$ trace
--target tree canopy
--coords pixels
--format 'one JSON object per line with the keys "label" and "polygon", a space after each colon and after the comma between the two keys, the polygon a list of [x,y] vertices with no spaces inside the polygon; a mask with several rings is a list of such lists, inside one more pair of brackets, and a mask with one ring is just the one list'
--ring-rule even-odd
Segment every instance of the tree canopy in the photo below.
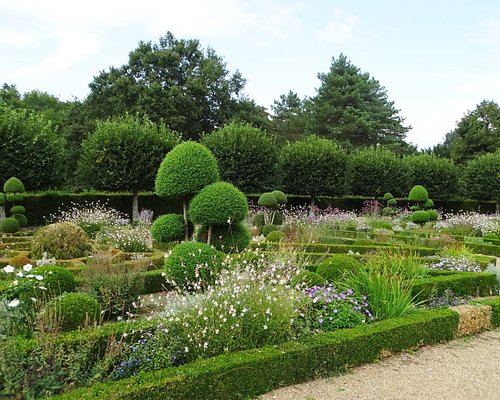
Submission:
{"label": "tree canopy", "polygon": [[399,110],[394,107],[394,103],[389,101],[386,90],[379,82],[366,73],[362,73],[360,69],[352,64],[342,53],[338,58],[333,58],[329,73],[317,74],[322,84],[317,90],[317,95],[311,99],[309,107],[311,114],[312,122],[311,131],[319,135],[357,146],[384,144],[402,140],[410,128],[403,125],[404,119],[398,115]]}
{"label": "tree canopy", "polygon": [[270,125],[269,131],[276,136],[277,140],[282,141],[287,140],[295,140],[304,136],[306,132],[306,128],[307,124],[305,108],[305,101],[299,98],[298,94],[290,90],[287,95],[282,94],[279,100],[275,100],[271,108],[273,114]]}

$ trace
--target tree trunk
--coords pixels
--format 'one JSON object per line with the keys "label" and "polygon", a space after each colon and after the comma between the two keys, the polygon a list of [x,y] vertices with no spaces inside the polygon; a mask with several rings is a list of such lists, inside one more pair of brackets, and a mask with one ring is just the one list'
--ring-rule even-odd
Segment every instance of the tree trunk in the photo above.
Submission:
{"label": "tree trunk", "polygon": [[132,195],[133,195],[132,204],[132,222],[138,222],[139,220],[139,214],[138,195],[138,190],[133,190]]}
{"label": "tree trunk", "polygon": [[5,210],[4,206],[0,206],[0,219],[4,219],[6,216]]}
{"label": "tree trunk", "polygon": [[208,228],[207,240],[207,244],[209,245],[211,244],[212,228],[212,224],[210,224]]}
{"label": "tree trunk", "polygon": [[183,199],[183,216],[185,227],[185,241],[188,242],[189,240],[189,223],[187,213],[187,199],[185,196]]}
{"label": "tree trunk", "polygon": [[312,217],[315,213],[315,196],[312,196],[310,202],[310,208],[309,212]]}
{"label": "tree trunk", "polygon": [[500,201],[498,200],[497,199],[496,204],[495,210],[496,216],[500,216]]}

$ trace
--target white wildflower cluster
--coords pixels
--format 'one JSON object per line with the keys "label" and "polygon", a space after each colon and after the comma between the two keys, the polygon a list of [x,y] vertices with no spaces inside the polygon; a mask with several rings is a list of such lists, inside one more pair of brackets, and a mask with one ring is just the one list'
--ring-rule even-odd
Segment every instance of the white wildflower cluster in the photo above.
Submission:
{"label": "white wildflower cluster", "polygon": [[128,226],[118,226],[106,229],[98,233],[96,237],[96,241],[101,244],[112,246],[118,249],[129,252],[145,252],[152,251],[153,246],[153,242],[149,228],[146,225]]}
{"label": "white wildflower cluster", "polygon": [[500,217],[493,214],[482,214],[474,212],[461,212],[463,213],[451,214],[445,214],[442,220],[437,222],[435,226],[439,229],[445,229],[465,227],[469,227],[475,234],[483,236],[489,233],[500,233]]}
{"label": "white wildflower cluster", "polygon": [[[28,288],[40,289],[41,290],[46,290],[46,288],[43,284],[43,276],[39,274],[33,273],[33,266],[29,263],[18,269],[10,265],[8,265],[2,268],[3,273],[8,274],[13,276],[11,287],[4,292],[0,298],[1,301],[5,303],[8,308],[16,308],[22,303],[19,297],[24,293],[21,292],[28,290]],[[30,301],[37,302],[36,298],[32,297]]]}
{"label": "white wildflower cluster", "polygon": [[444,257],[438,262],[429,265],[430,270],[444,270],[466,272],[481,272],[481,266],[476,262],[468,257],[464,256],[455,256],[451,257]]}
{"label": "white wildflower cluster", "polygon": [[43,252],[42,254],[42,258],[38,260],[37,259],[35,263],[37,268],[38,267],[49,265],[55,265],[56,263],[56,259],[52,257],[53,258],[49,258],[47,252]]}

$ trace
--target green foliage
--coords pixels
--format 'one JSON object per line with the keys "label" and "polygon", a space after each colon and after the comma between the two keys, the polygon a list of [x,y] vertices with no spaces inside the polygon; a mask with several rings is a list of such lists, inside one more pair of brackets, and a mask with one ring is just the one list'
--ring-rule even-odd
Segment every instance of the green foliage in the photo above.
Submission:
{"label": "green foliage", "polygon": [[222,266],[223,253],[204,243],[190,242],[178,244],[173,250],[171,254],[165,259],[165,267],[167,271],[168,278],[178,287],[188,289],[195,289],[200,287],[204,287],[215,280],[216,275],[220,270]]}
{"label": "green foliage", "polygon": [[266,241],[273,243],[276,243],[282,241],[284,237],[284,233],[282,231],[278,230],[273,230],[266,235]]}
{"label": "green foliage", "polygon": [[353,246],[374,246],[375,244],[375,243],[372,239],[364,238],[359,238],[354,241]]}
{"label": "green foliage", "polygon": [[362,266],[361,262],[355,258],[351,256],[343,254],[336,254],[326,259],[320,263],[316,271],[320,275],[328,282],[333,283],[343,279],[349,272],[354,273]]}
{"label": "green foliage", "polygon": [[422,208],[429,209],[434,207],[434,203],[433,200],[429,198],[430,199],[428,199],[424,202],[422,206],[424,207]]}
{"label": "green foliage", "polygon": [[273,208],[277,208],[278,206],[278,200],[274,193],[268,192],[266,192],[261,195],[258,200],[258,205],[264,207]]}
{"label": "green foliage", "polygon": [[490,200],[495,200],[497,203],[500,202],[500,151],[495,152],[497,153],[483,155],[469,162],[466,167],[465,172],[465,183],[467,195],[471,198],[475,199]]}
{"label": "green foliage", "polygon": [[355,151],[349,158],[350,178],[351,191],[353,195],[376,196],[382,196],[387,190],[397,196],[402,196],[408,191],[408,169],[403,162],[402,158],[391,151],[380,147],[370,147]]}
{"label": "green foliage", "polygon": [[408,198],[411,201],[420,202],[424,202],[428,200],[429,196],[427,191],[426,188],[421,185],[417,185],[413,186],[409,193]]}
{"label": "green foliage", "polygon": [[281,158],[283,173],[283,181],[284,189],[287,193],[302,194],[313,196],[322,195],[340,196],[346,193],[347,173],[347,156],[344,150],[332,141],[314,136],[309,136],[298,141],[286,144],[282,149]]}
{"label": "green foliage", "polygon": [[300,286],[311,287],[323,285],[325,282],[325,278],[319,274],[311,271],[306,271],[301,272],[293,278],[291,282],[292,286]]}
{"label": "green foliage", "polygon": [[82,293],[64,293],[46,304],[43,311],[49,320],[54,320],[57,328],[65,332],[92,325],[99,319],[100,310],[98,302],[89,295]]}
{"label": "green foliage", "polygon": [[278,231],[280,230],[280,226],[278,225],[271,224],[267,224],[263,226],[261,230],[261,234],[267,237],[268,234],[273,231]]}
{"label": "green foliage", "polygon": [[253,226],[260,228],[262,228],[265,224],[265,216],[263,212],[257,212],[252,219],[252,222]]}
{"label": "green foliage", "polygon": [[423,225],[424,224],[430,220],[430,215],[428,211],[422,210],[415,210],[417,211],[413,211],[410,217],[411,221],[417,224]]}
{"label": "green foliage", "polygon": [[394,107],[394,103],[389,101],[385,88],[367,73],[362,73],[360,69],[352,64],[345,55],[341,54],[338,58],[333,58],[329,72],[318,75],[322,85],[317,89],[317,95],[311,99],[310,110],[312,115],[313,131],[320,135],[343,142],[348,142],[355,146],[365,145],[372,145],[402,141],[410,127],[403,126],[403,119],[398,114],[398,110]]}
{"label": "green foliage", "polygon": [[23,201],[24,197],[23,194],[19,193],[7,193],[6,196],[6,200],[9,202],[13,203],[17,203]]}
{"label": "green foliage", "polygon": [[286,204],[288,201],[286,194],[279,190],[275,190],[270,193],[274,194],[277,200],[278,204]]}
{"label": "green foliage", "polygon": [[394,197],[391,193],[387,192],[386,192],[383,197],[383,200],[386,201],[387,201],[394,198]]}
{"label": "green foliage", "polygon": [[288,140],[292,141],[303,137],[306,133],[306,127],[308,120],[305,105],[305,101],[301,100],[296,93],[289,91],[289,93],[280,95],[280,99],[274,101],[271,107],[272,112],[269,132],[275,136],[280,143],[284,143]]}
{"label": "green foliage", "polygon": [[410,186],[419,184],[425,187],[428,191],[428,195],[433,198],[442,199],[448,199],[458,196],[460,187],[459,182],[459,168],[449,159],[434,156],[428,154],[422,153],[417,155],[408,156],[403,159],[404,163],[409,170],[409,181]]}
{"label": "green foliage", "polygon": [[5,182],[9,178],[15,176],[22,180],[25,186],[33,190],[58,186],[64,178],[63,171],[65,157],[64,140],[53,125],[42,117],[35,113],[31,113],[21,109],[12,109],[0,103],[0,155],[0,182]]}
{"label": "green foliage", "polygon": [[189,205],[188,213],[193,223],[204,225],[231,223],[237,223],[243,221],[246,217],[248,213],[248,206],[246,198],[244,194],[231,184],[226,182],[216,182],[205,187],[192,199]]}
{"label": "green foliage", "polygon": [[430,222],[431,221],[436,221],[438,219],[439,215],[438,211],[434,210],[427,210],[427,212],[429,215]]}
{"label": "green foliage", "polygon": [[6,198],[5,194],[0,192],[0,206],[6,205],[5,204],[6,202]]}
{"label": "green foliage", "polygon": [[203,137],[201,143],[210,149],[217,160],[221,173],[221,180],[232,183],[246,193],[256,193],[269,190],[276,186],[279,175],[278,149],[272,137],[263,131],[248,124],[231,123]]}
{"label": "green foliage", "polygon": [[[183,216],[180,214],[166,214],[158,217],[153,223],[151,227],[151,234],[154,240],[161,243],[166,243],[174,241],[180,241],[184,238],[185,232],[185,226]],[[193,223],[189,223],[189,235],[191,235],[194,229]]]}
{"label": "green foliage", "polygon": [[43,283],[47,290],[43,296],[47,296],[50,298],[58,296],[66,292],[74,292],[76,289],[76,283],[74,275],[69,271],[62,267],[54,265],[48,265],[44,266],[36,267],[36,273],[43,276]]}
{"label": "green foliage", "polygon": [[397,200],[394,198],[389,199],[387,201],[387,205],[391,207],[394,206],[398,205],[397,204]]}
{"label": "green foliage", "polygon": [[17,205],[10,208],[10,213],[13,214],[25,214],[26,211],[24,206],[18,205]]}
{"label": "green foliage", "polygon": [[167,154],[161,163],[156,178],[155,189],[158,196],[175,198],[191,196],[198,192],[206,186],[219,180],[219,170],[216,159],[210,151],[204,146],[195,142],[190,141],[179,144]]}
{"label": "green foliage", "polygon": [[284,217],[283,213],[277,211],[273,214],[274,216],[272,223],[275,225],[282,225],[284,221]]}
{"label": "green foliage", "polygon": [[4,184],[4,185],[3,189],[5,193],[20,193],[25,192],[25,188],[23,184],[19,179],[15,177],[10,177]]}
{"label": "green foliage", "polygon": [[13,214],[12,217],[16,219],[18,222],[20,227],[21,226],[26,226],[28,222],[27,217],[23,214]]}
{"label": "green foliage", "polygon": [[82,142],[82,150],[78,166],[78,173],[87,188],[116,191],[125,190],[135,191],[152,189],[158,169],[164,157],[179,141],[178,136],[165,128],[163,124],[156,125],[146,117],[141,118],[128,115],[98,123],[95,131]]}
{"label": "green foliage", "polygon": [[68,222],[62,222],[48,225],[36,231],[31,242],[31,248],[32,256],[40,259],[45,251],[49,257],[53,257],[59,260],[77,258],[87,256],[91,248],[91,243],[89,238],[85,231],[76,225]]}
{"label": "green foliage", "polygon": [[12,217],[8,217],[10,218],[5,218],[0,221],[0,231],[4,232],[5,233],[14,233],[18,231],[20,226],[20,225],[17,219]]}
{"label": "green foliage", "polygon": [[493,328],[497,328],[500,327],[500,297],[496,297],[488,299],[481,299],[477,300],[478,303],[490,306],[492,310],[491,320],[491,324]]}
{"label": "green foliage", "polygon": [[384,207],[382,211],[382,215],[385,216],[391,216],[395,214],[397,210],[392,207]]}
{"label": "green foliage", "polygon": [[[226,253],[241,252],[250,244],[251,238],[250,230],[242,223],[237,223],[233,224],[213,225],[212,234],[210,245],[221,251]],[[198,233],[197,238],[198,241],[206,242],[207,240],[208,226],[203,226]]]}

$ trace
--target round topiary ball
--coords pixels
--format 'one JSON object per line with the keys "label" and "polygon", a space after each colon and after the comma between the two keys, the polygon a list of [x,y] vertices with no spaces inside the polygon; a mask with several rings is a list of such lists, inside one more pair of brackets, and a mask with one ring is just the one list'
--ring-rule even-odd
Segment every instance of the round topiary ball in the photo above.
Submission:
{"label": "round topiary ball", "polygon": [[258,203],[259,206],[270,208],[277,208],[278,206],[278,200],[274,193],[270,192],[267,192],[262,194],[259,198]]}
{"label": "round topiary ball", "polygon": [[284,217],[283,213],[279,212],[276,212],[274,215],[273,224],[276,225],[282,225],[284,221]]}
{"label": "round topiary ball", "polygon": [[422,210],[417,210],[412,213],[410,217],[411,221],[417,224],[424,224],[430,220],[430,216],[428,211]]}
{"label": "round topiary ball", "polygon": [[45,251],[49,257],[53,257],[57,259],[70,259],[84,257],[91,251],[91,243],[90,239],[83,229],[73,223],[67,222],[58,222],[44,227],[35,232],[31,244],[31,248],[32,256],[40,259]]}
{"label": "round topiary ball", "polygon": [[[161,215],[153,222],[151,228],[151,233],[154,240],[160,243],[165,243],[184,240],[185,234],[185,228],[184,219],[181,214],[170,214]],[[188,230],[190,235],[193,233],[194,227],[190,221]]]}
{"label": "round topiary ball", "polygon": [[[211,245],[217,249],[226,253],[242,252],[250,244],[251,236],[249,229],[242,223],[235,224],[214,225],[212,229]],[[206,242],[207,240],[208,226],[203,226],[197,234],[197,241]]]}
{"label": "round topiary ball", "polygon": [[25,192],[25,188],[23,184],[19,179],[15,177],[10,177],[4,184],[4,185],[3,189],[5,193],[20,193]]}
{"label": "round topiary ball", "polygon": [[434,203],[432,199],[428,199],[424,202],[423,206],[425,209],[429,209],[434,207]]}
{"label": "round topiary ball", "polygon": [[264,213],[260,212],[258,213],[256,213],[252,219],[252,222],[253,226],[260,228],[262,228],[265,224],[265,217]]}
{"label": "round topiary ball", "polygon": [[423,202],[425,202],[429,197],[427,190],[421,185],[415,185],[410,191],[408,197],[410,201]]}
{"label": "round topiary ball", "polygon": [[392,199],[387,200],[387,205],[390,206],[396,206],[397,204],[397,200],[394,198],[390,198]]}
{"label": "round topiary ball", "polygon": [[20,226],[20,225],[16,218],[11,217],[7,217],[0,221],[0,230],[5,233],[14,233],[18,231]]}
{"label": "round topiary ball", "polygon": [[231,184],[226,182],[216,182],[205,187],[192,199],[189,205],[188,213],[193,223],[203,225],[221,225],[227,223],[237,223],[243,221],[246,217],[248,213],[248,207],[247,200],[244,194]]}
{"label": "round topiary ball", "polygon": [[439,215],[438,211],[433,209],[431,210],[427,210],[427,212],[429,215],[431,221],[436,221],[438,219]]}
{"label": "round topiary ball", "polygon": [[209,149],[198,143],[191,141],[187,141],[176,146],[167,154],[161,163],[156,178],[155,185],[155,189],[158,196],[178,198],[192,195],[198,192],[206,186],[219,180],[219,170],[216,159]]}
{"label": "round topiary ball", "polygon": [[284,236],[283,232],[279,230],[275,230],[270,232],[269,232],[266,237],[266,241],[273,243],[281,242]]}
{"label": "round topiary ball", "polygon": [[27,217],[23,214],[14,214],[12,217],[16,219],[18,222],[20,227],[21,226],[26,226],[28,222]]}
{"label": "round topiary ball", "polygon": [[275,190],[272,192],[271,193],[276,197],[278,204],[286,204],[287,202],[287,197],[284,192],[283,192],[279,190]]}
{"label": "round topiary ball", "polygon": [[43,312],[43,320],[49,323],[48,329],[59,329],[65,332],[93,325],[99,319],[100,309],[98,302],[90,296],[84,293],[65,293],[49,301],[45,306]]}
{"label": "round topiary ball", "polygon": [[266,224],[268,225],[264,225],[261,230],[262,236],[263,234],[266,238],[270,232],[280,230],[280,226],[278,225],[270,224]]}
{"label": "round topiary ball", "polygon": [[326,280],[322,276],[317,273],[309,271],[302,271],[296,276],[291,280],[291,286],[304,286],[308,287],[320,286],[324,284]]}
{"label": "round topiary ball", "polygon": [[335,254],[320,263],[316,271],[320,275],[328,282],[333,283],[338,281],[342,279],[350,272],[356,272],[362,265],[360,261],[353,257],[348,255],[342,254]]}
{"label": "round topiary ball", "polygon": [[396,210],[394,208],[390,207],[385,207],[384,209],[383,207],[382,214],[384,216],[391,216],[395,214],[396,212]]}
{"label": "round topiary ball", "polygon": [[42,295],[50,298],[58,296],[66,292],[74,292],[76,289],[76,283],[74,275],[71,272],[64,268],[56,265],[47,265],[45,266],[37,267],[31,272],[43,276],[43,285],[47,290]]}
{"label": "round topiary ball", "polygon": [[171,254],[165,259],[165,266],[168,276],[179,288],[190,289],[197,287],[203,288],[214,281],[216,276],[222,267],[223,253],[204,243],[192,242],[178,244],[173,250]]}
{"label": "round topiary ball", "polygon": [[24,206],[20,205],[16,205],[10,208],[10,213],[13,214],[25,214],[26,211]]}
{"label": "round topiary ball", "polygon": [[6,198],[7,201],[13,203],[18,203],[23,201],[24,200],[24,196],[20,193],[7,193]]}
{"label": "round topiary ball", "polygon": [[385,201],[387,201],[395,197],[390,193],[388,192],[384,194],[383,199]]}

